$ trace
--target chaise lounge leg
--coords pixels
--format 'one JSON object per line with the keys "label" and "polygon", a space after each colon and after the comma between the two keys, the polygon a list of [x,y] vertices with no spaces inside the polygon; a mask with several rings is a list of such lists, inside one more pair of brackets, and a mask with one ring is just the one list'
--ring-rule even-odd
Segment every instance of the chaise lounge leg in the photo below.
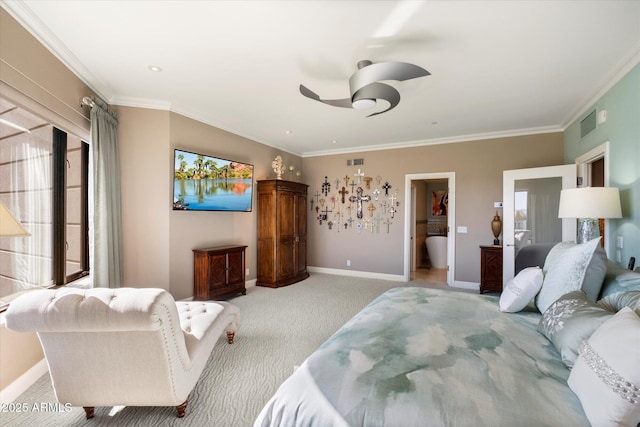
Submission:
{"label": "chaise lounge leg", "polygon": [[176,408],[178,413],[177,417],[180,418],[184,417],[186,408],[188,403],[188,398],[185,402],[180,405],[179,404]]}
{"label": "chaise lounge leg", "polygon": [[233,332],[227,332],[227,339],[229,344],[233,344],[234,340],[235,333]]}
{"label": "chaise lounge leg", "polygon": [[86,415],[86,419],[90,419],[94,417],[94,411],[95,407],[83,407],[83,408],[85,411]]}

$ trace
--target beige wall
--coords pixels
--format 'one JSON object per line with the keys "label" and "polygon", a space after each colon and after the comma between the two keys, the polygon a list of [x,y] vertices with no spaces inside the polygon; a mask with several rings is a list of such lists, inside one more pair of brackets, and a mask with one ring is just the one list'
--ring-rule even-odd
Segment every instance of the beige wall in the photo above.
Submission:
{"label": "beige wall", "polygon": [[256,221],[255,198],[253,212],[196,212],[171,210],[174,148],[254,164],[254,180],[274,177],[270,162],[280,153],[286,166],[292,165],[299,171],[302,162],[300,158],[174,113],[129,107],[119,107],[120,120],[119,135],[122,181],[124,285],[140,287],[159,287],[169,290],[176,299],[193,297],[193,249],[228,244],[247,245],[247,266],[250,271],[248,281],[256,277]]}
{"label": "beige wall", "polygon": [[169,194],[170,188],[168,170],[170,113],[166,111],[124,107],[118,107],[119,121],[118,131],[121,177],[122,226],[124,286],[170,289],[169,272],[169,226]]}
{"label": "beige wall", "polygon": [[[4,96],[15,101],[11,95],[14,90],[31,98],[20,103],[21,106],[37,113],[45,111],[56,113],[45,115],[53,123],[65,130],[85,136],[89,127],[88,110],[80,107],[80,100],[83,96],[92,95],[92,91],[11,17],[5,10],[0,8],[0,80]],[[29,333],[17,333],[7,330],[4,326],[0,326],[0,389],[3,389],[42,359],[43,355],[37,335]]]}
{"label": "beige wall", "polygon": [[[410,174],[455,172],[456,196],[456,225],[468,227],[468,234],[456,234],[455,281],[479,283],[480,279],[480,262],[479,245],[491,244],[493,240],[490,223],[495,213],[493,202],[502,200],[502,171],[506,170],[563,164],[563,133],[546,134],[515,137],[391,150],[374,151],[357,154],[346,154],[304,158],[304,181],[310,185],[310,195],[318,191],[326,175],[331,182],[346,175],[353,176],[359,167],[368,176],[382,176],[382,182],[387,181],[398,191],[399,209],[387,235],[385,225],[380,234],[365,232],[359,234],[352,230],[329,231],[325,224],[319,227],[315,212],[310,215],[308,235],[309,247],[308,265],[334,269],[363,271],[402,276],[404,272],[404,213],[408,203],[404,198],[405,175]],[[364,166],[346,166],[346,159],[364,158]],[[351,267],[346,266],[346,259],[351,260]]]}

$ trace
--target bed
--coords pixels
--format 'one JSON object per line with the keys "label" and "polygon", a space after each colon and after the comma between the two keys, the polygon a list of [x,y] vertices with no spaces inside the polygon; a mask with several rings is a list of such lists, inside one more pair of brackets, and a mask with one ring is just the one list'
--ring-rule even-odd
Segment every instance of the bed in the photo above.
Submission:
{"label": "bed", "polygon": [[[536,426],[577,426],[602,425],[636,425],[640,419],[640,393],[630,403],[624,402],[600,380],[590,383],[592,374],[578,358],[572,371],[581,375],[572,386],[565,351],[569,346],[592,341],[598,327],[623,311],[635,322],[625,336],[615,337],[620,328],[606,334],[613,342],[600,347],[600,341],[592,343],[610,364],[628,379],[625,383],[640,385],[640,323],[640,274],[629,272],[609,262],[600,279],[602,290],[598,303],[588,301],[583,287],[563,295],[542,315],[533,300],[518,312],[500,312],[500,297],[414,287],[393,288],[374,300],[318,348],[280,387],[263,408],[253,427],[430,426]],[[559,343],[557,337],[540,332],[541,320],[561,321],[559,331],[567,342]],[[557,311],[565,306],[575,292],[581,301],[565,312]],[[597,421],[616,411],[614,424]],[[561,265],[566,266],[567,254],[563,252]],[[626,357],[626,365],[618,362],[619,357]],[[605,349],[619,344],[627,347],[620,348]],[[610,400],[617,409],[610,412]],[[547,270],[546,277],[554,275]]]}
{"label": "bed", "polygon": [[512,314],[498,311],[497,297],[409,287],[391,289],[372,302],[313,353],[279,389],[262,411],[254,426],[424,426],[428,425],[457,426],[557,426],[560,419],[565,427],[589,425],[578,399],[567,385],[568,370],[549,341],[536,330],[541,315],[533,310]]}

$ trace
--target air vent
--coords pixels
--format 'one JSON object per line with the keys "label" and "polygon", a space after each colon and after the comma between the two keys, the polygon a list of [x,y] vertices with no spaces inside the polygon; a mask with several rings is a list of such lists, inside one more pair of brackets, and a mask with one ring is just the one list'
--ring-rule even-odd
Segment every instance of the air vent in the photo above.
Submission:
{"label": "air vent", "polygon": [[362,158],[358,158],[360,159],[348,159],[347,162],[347,166],[355,166],[364,165],[364,159]]}
{"label": "air vent", "polygon": [[581,131],[581,139],[596,128],[596,111],[594,110],[582,120],[580,125]]}

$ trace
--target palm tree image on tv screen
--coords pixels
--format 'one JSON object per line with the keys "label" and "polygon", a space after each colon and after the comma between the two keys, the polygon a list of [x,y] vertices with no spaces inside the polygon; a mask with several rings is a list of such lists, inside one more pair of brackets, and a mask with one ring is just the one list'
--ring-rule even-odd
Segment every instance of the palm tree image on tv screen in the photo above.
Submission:
{"label": "palm tree image on tv screen", "polygon": [[208,211],[235,211],[250,212],[252,208],[253,170],[253,165],[228,160],[181,150],[174,150],[174,173],[173,210]]}

